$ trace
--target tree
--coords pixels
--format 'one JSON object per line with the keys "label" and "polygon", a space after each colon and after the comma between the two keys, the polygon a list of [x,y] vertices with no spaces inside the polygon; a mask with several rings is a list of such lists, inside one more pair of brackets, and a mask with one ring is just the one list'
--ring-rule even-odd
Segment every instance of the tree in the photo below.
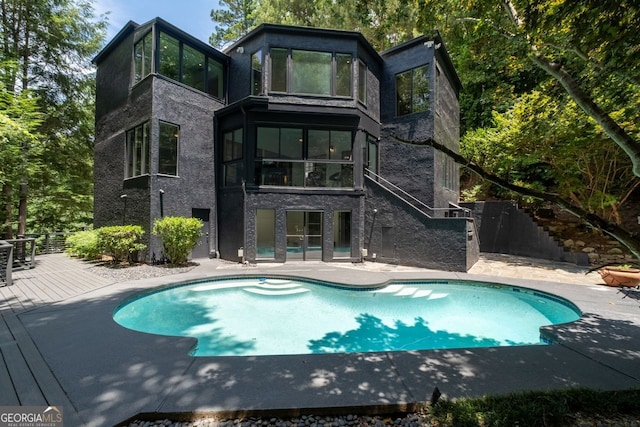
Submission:
{"label": "tree", "polygon": [[[511,56],[515,62],[525,59],[530,60],[536,67],[555,79],[583,111],[599,124],[612,141],[622,148],[632,162],[635,174],[640,177],[640,142],[635,134],[613,118],[609,112],[622,108],[623,104],[637,116],[638,108],[624,94],[632,94],[632,98],[636,98],[640,87],[640,68],[637,63],[637,51],[640,44],[640,35],[635,29],[640,21],[640,6],[631,0],[588,0],[584,2],[524,0],[506,0],[495,2],[449,0],[446,5],[430,0],[423,0],[421,23],[446,22],[447,28],[458,27],[452,34],[469,37],[469,33],[480,29],[492,35],[493,44],[502,47],[503,53],[497,56],[503,58]],[[612,96],[605,102],[598,102],[594,92],[608,93]]]}
{"label": "tree", "polygon": [[23,177],[28,176],[34,172],[33,166],[24,155],[24,146],[30,147],[31,154],[38,148],[39,137],[34,133],[42,121],[42,115],[37,112],[36,100],[29,92],[23,92],[17,96],[0,86],[0,163],[2,167],[0,171],[0,184],[2,188],[2,200],[4,216],[3,230],[2,234],[7,238],[12,238],[14,224],[11,220],[14,207],[13,190],[16,184],[22,181]]}
{"label": "tree", "polygon": [[257,2],[254,14],[256,23],[266,22],[293,25],[320,27],[356,31],[361,32],[376,49],[383,50],[412,38],[417,34],[415,24],[418,14],[417,3],[400,0],[346,0],[338,2],[331,0],[317,0],[312,2],[301,0],[270,0]]}
{"label": "tree", "polygon": [[432,139],[421,141],[410,141],[395,137],[396,140],[404,143],[422,145],[429,145],[449,156],[456,162],[486,180],[509,191],[526,196],[552,203],[582,220],[594,228],[602,231],[618,241],[628,248],[637,258],[640,258],[640,242],[635,238],[633,234],[622,228],[616,224],[605,220],[594,214],[585,210],[555,193],[546,192],[523,186],[518,185],[501,178],[484,169],[460,154],[453,151],[444,145],[439,143]]}
{"label": "tree", "polygon": [[209,43],[214,46],[219,48],[238,39],[247,33],[255,26],[254,11],[256,7],[256,0],[220,0],[220,4],[224,8],[217,10],[211,10],[211,18],[214,23],[221,24],[215,26],[215,32],[210,36]]}
{"label": "tree", "polygon": [[[64,188],[72,187],[73,197],[62,197],[43,202],[48,205],[66,205],[89,214],[87,199],[92,192],[91,168],[93,123],[92,94],[91,90],[93,77],[90,67],[90,59],[100,48],[106,28],[106,21],[94,18],[92,0],[0,0],[0,55],[4,61],[0,67],[0,79],[9,92],[19,96],[24,92],[33,92],[37,97],[37,110],[44,115],[38,130],[41,151],[35,153],[28,144],[22,146],[19,155],[22,161],[34,168],[34,173],[23,175],[4,187],[3,198],[6,207],[16,199],[15,194],[18,187],[18,234],[25,234],[27,227],[27,202],[33,195],[29,182],[42,189],[51,184]],[[6,208],[2,218],[4,223],[13,223],[13,209]],[[84,200],[78,204],[77,192],[85,196]]]}

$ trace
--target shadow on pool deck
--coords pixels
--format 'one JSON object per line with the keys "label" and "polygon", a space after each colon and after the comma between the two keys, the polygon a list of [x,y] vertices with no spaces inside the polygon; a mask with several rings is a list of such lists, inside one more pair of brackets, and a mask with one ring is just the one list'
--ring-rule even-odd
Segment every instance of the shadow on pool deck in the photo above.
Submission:
{"label": "shadow on pool deck", "polygon": [[[88,426],[113,425],[139,413],[157,413],[267,410],[355,411],[360,407],[408,408],[429,400],[436,385],[449,398],[573,387],[588,387],[610,390],[640,387],[640,310],[637,300],[626,298],[615,289],[589,283],[580,285],[537,280],[398,268],[355,268],[349,264],[290,264],[260,267],[235,267],[212,260],[202,260],[199,267],[187,273],[123,283],[105,284],[47,303],[36,304],[15,314],[68,399],[64,415]],[[580,322],[544,328],[546,335],[562,342],[557,345],[403,352],[245,357],[191,357],[187,355],[196,340],[151,335],[125,329],[113,321],[112,314],[117,305],[132,294],[163,284],[176,283],[209,275],[284,274],[358,283],[381,283],[390,279],[449,278],[491,280],[534,288],[569,298],[585,313]],[[81,262],[75,261],[76,271],[62,273],[70,282],[96,279]],[[6,303],[2,308],[3,316],[14,315]],[[15,287],[26,286],[28,279],[16,281]],[[40,277],[40,286],[46,286],[46,278]],[[35,404],[23,398],[22,405]]]}

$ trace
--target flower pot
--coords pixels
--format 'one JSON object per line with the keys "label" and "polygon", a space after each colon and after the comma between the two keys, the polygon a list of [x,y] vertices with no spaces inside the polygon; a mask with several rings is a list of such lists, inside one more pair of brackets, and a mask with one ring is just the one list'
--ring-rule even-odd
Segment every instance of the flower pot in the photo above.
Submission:
{"label": "flower pot", "polygon": [[623,287],[637,287],[640,283],[640,270],[634,269],[623,269],[612,267],[606,267],[599,270],[598,271],[605,283],[610,286]]}

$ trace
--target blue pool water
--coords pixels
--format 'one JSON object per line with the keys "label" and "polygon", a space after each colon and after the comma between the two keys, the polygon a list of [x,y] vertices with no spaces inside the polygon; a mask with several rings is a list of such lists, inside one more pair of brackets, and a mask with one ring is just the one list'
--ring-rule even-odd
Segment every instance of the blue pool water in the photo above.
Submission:
{"label": "blue pool water", "polygon": [[558,297],[522,288],[477,282],[457,281],[396,282],[379,289],[353,290],[298,279],[257,277],[215,280],[172,287],[134,297],[118,307],[114,313],[115,321],[125,327],[143,332],[163,335],[196,337],[198,341],[191,355],[198,356],[260,355],[392,351],[524,345],[541,344],[539,328],[545,325],[558,324],[577,320],[581,314],[574,305]]}

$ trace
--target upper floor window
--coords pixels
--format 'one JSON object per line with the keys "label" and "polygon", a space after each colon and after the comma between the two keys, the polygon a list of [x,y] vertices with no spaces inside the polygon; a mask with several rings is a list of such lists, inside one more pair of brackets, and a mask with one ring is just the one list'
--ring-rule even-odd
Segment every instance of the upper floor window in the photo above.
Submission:
{"label": "upper floor window", "polygon": [[251,55],[251,95],[260,95],[263,93],[262,88],[262,52],[263,51],[259,50]]}
{"label": "upper floor window", "polygon": [[176,125],[164,122],[159,122],[159,154],[158,173],[161,174],[177,176],[178,174],[178,146],[180,128]]}
{"label": "upper floor window", "polygon": [[159,74],[180,82],[218,98],[223,98],[223,65],[219,62],[193,47],[184,43],[164,32],[160,32],[159,38],[158,59]]}
{"label": "upper floor window", "polygon": [[144,175],[149,173],[149,123],[146,122],[126,132],[125,161],[125,179],[134,177]]}
{"label": "upper floor window", "polygon": [[272,48],[270,52],[271,64],[271,91],[304,94],[331,96],[343,96],[348,97],[352,96],[352,58],[351,54],[329,52],[276,48]]}
{"label": "upper floor window", "polygon": [[396,112],[398,116],[429,110],[429,70],[427,64],[398,74],[396,76]]}
{"label": "upper floor window", "polygon": [[358,65],[358,100],[366,105],[367,91],[367,66],[363,61],[359,60]]}
{"label": "upper floor window", "polygon": [[134,83],[139,82],[152,72],[152,56],[153,48],[152,44],[153,36],[153,32],[150,31],[134,45],[134,64],[135,68],[134,77]]}

